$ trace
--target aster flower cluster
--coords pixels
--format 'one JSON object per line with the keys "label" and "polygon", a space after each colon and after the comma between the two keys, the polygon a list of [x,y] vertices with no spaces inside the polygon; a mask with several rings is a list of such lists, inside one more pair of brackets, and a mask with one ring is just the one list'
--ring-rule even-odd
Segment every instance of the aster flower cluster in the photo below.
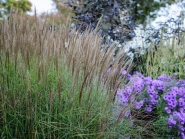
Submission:
{"label": "aster flower cluster", "polygon": [[169,115],[168,122],[168,124],[170,128],[175,127],[177,127],[179,132],[179,133],[183,139],[185,139],[185,80],[179,80],[176,84],[176,86],[170,87],[167,92],[163,97],[163,98],[167,104],[167,106],[165,108],[166,113],[170,114]]}
{"label": "aster flower cluster", "polygon": [[[121,89],[119,88],[117,92],[117,98],[120,103],[125,107],[132,103],[135,107],[135,109],[141,109],[141,108],[145,109],[146,112],[149,113],[153,110],[152,109],[156,108],[157,102],[158,104],[159,98],[158,93],[163,92],[164,90],[164,86],[162,81],[157,79],[153,81],[151,77],[144,77],[141,73],[137,72],[132,76],[128,74],[127,76],[129,80],[129,82],[125,88]],[[123,71],[124,74],[125,76],[125,71]]]}
{"label": "aster flower cluster", "polygon": [[[164,110],[165,110],[168,117],[168,124],[170,128],[175,127],[177,128],[180,136],[184,139],[185,139],[185,80],[183,79],[178,79],[176,74],[172,75],[174,76],[160,75],[157,79],[153,79],[150,77],[144,77],[141,73],[137,72],[133,75],[128,74],[127,75],[125,71],[122,71],[122,75],[127,77],[129,81],[127,85],[123,88],[119,88],[117,91],[117,99],[120,104],[124,107],[126,107],[131,104],[137,110],[143,109],[148,113],[152,112],[153,109],[157,108],[157,104],[162,101],[165,105]],[[124,117],[128,117],[128,115],[126,116]]]}

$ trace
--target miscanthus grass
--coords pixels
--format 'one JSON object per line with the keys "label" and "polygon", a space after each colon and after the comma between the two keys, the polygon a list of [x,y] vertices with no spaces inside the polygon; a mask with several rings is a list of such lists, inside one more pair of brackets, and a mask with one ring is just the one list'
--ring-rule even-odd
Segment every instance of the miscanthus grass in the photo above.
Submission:
{"label": "miscanthus grass", "polygon": [[[121,70],[125,69],[129,70],[130,66],[130,61],[125,57],[121,51],[117,55],[113,61],[115,47],[111,46],[106,52],[106,45],[100,49],[102,39],[96,29],[90,33],[88,29],[82,34],[74,30],[69,31],[70,21],[64,25],[59,27],[56,32],[48,30],[49,25],[47,20],[41,21],[35,17],[32,19],[20,16],[15,16],[3,21],[0,25],[0,138],[38,139],[85,138],[123,138],[128,136],[131,131],[126,120],[120,124],[115,117],[114,102],[117,90],[123,83],[120,73]],[[112,71],[108,73],[107,70],[111,66]]]}

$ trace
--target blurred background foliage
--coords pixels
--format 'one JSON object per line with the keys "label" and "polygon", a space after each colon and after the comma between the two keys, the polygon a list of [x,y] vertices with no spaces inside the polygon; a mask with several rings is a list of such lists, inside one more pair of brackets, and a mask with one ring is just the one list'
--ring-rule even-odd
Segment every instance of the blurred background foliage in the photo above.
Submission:
{"label": "blurred background foliage", "polygon": [[[156,11],[160,9],[161,7],[165,7],[166,3],[167,4],[169,5],[174,3],[176,1],[172,0],[131,0],[135,2],[135,4],[132,10],[133,10],[132,13],[141,13],[142,11],[142,14],[136,16],[135,18],[139,19],[138,22],[141,23],[145,23],[147,18],[149,17],[151,18],[155,18],[157,13]],[[10,14],[10,10],[12,12],[21,13],[21,12],[25,13],[32,10],[31,9],[32,3],[28,0],[0,0],[0,17],[3,17],[3,15],[7,15]],[[51,0],[53,1],[55,5],[57,10],[63,15],[63,18],[65,21],[68,16],[72,17],[75,15],[72,13],[72,9],[63,3],[71,1],[71,0]],[[84,0],[79,0],[79,2],[82,2],[86,0]],[[132,1],[128,0],[124,0],[128,2],[128,3]],[[72,1],[76,2],[75,1],[77,2],[77,0],[72,0]]]}
{"label": "blurred background foliage", "polygon": [[6,16],[10,14],[11,13],[20,13],[18,14],[22,13],[25,13],[29,11],[31,11],[31,9],[32,3],[28,0],[0,0],[0,17],[3,17],[4,15]]}
{"label": "blurred background foliage", "polygon": [[139,19],[139,23],[144,23],[146,21],[147,17],[147,16],[152,19],[152,18],[156,18],[157,12],[154,11],[158,11],[161,7],[165,7],[167,3],[169,5],[170,5],[174,3],[176,1],[172,0],[135,0],[136,2],[133,8],[133,10],[135,14],[140,13],[141,10],[142,14],[141,15],[137,15],[136,18]]}
{"label": "blurred background foliage", "polygon": [[70,9],[67,5],[63,4],[69,0],[52,0],[55,4],[56,5],[56,9],[58,10],[60,14],[62,14],[64,19],[66,19],[69,15],[71,17],[75,15],[72,13],[72,9],[71,8]]}
{"label": "blurred background foliage", "polygon": [[[176,2],[174,1],[176,0],[131,0],[135,2],[135,4],[132,10],[134,10],[131,12],[135,14],[143,12],[142,13],[142,14],[136,16],[135,18],[139,19],[139,23],[141,23],[141,24],[146,22],[147,17],[152,18],[156,18],[157,14],[156,10],[157,12],[161,7],[165,7],[166,5],[170,5]],[[68,2],[73,2],[71,1],[75,2],[76,1],[83,2],[86,0],[53,0],[53,1],[56,5],[56,7],[59,11],[60,12],[65,15],[69,15],[70,11],[71,12],[73,11],[63,3]],[[130,0],[123,0],[129,3],[130,2],[132,1]]]}

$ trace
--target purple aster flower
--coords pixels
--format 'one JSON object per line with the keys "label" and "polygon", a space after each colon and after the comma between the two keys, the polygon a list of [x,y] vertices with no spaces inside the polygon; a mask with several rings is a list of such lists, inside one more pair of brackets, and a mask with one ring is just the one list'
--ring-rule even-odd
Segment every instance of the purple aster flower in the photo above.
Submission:
{"label": "purple aster flower", "polygon": [[183,125],[185,122],[185,113],[184,112],[181,112],[177,113],[177,118],[179,122]]}
{"label": "purple aster flower", "polygon": [[172,95],[177,96],[175,95],[179,94],[179,88],[175,86],[170,88]]}
{"label": "purple aster flower", "polygon": [[123,95],[120,95],[119,101],[123,106],[127,106],[128,104],[128,98]]}
{"label": "purple aster flower", "polygon": [[168,81],[172,78],[164,74],[161,75],[157,77],[159,78],[156,79],[163,81]]}
{"label": "purple aster flower", "polygon": [[172,116],[170,114],[170,117],[168,119],[168,125],[171,126],[176,125],[176,122]]}
{"label": "purple aster flower", "polygon": [[150,77],[146,77],[145,76],[144,81],[146,85],[151,85],[152,83],[152,78]]}
{"label": "purple aster flower", "polygon": [[185,107],[180,107],[178,110],[178,111],[183,113],[184,111],[185,113]]}
{"label": "purple aster flower", "polygon": [[151,97],[150,102],[152,105],[156,105],[158,101],[156,99],[152,98]]}
{"label": "purple aster flower", "polygon": [[158,93],[155,91],[153,91],[151,95],[151,91],[149,95],[151,99],[153,98],[154,99],[158,99]]}
{"label": "purple aster flower", "polygon": [[152,109],[151,107],[148,107],[144,110],[147,110],[145,111],[149,113],[153,110]]}
{"label": "purple aster flower", "polygon": [[181,132],[181,135],[182,139],[185,139],[185,133]]}
{"label": "purple aster flower", "polygon": [[185,105],[185,99],[183,98],[179,98],[178,103],[179,101],[179,106],[182,107],[184,107]]}
{"label": "purple aster flower", "polygon": [[173,108],[177,108],[175,107],[179,104],[178,103],[175,99],[174,101],[171,101],[171,105],[169,105]]}
{"label": "purple aster flower", "polygon": [[165,107],[165,111],[169,114],[171,113],[171,109],[169,107]]}
{"label": "purple aster flower", "polygon": [[179,112],[175,111],[173,112],[173,116],[177,117],[178,113]]}
{"label": "purple aster flower", "polygon": [[147,86],[147,90],[148,94],[154,95],[152,94],[157,93],[155,91],[155,87],[153,86]]}
{"label": "purple aster flower", "polygon": [[124,68],[122,71],[121,69],[121,74],[124,75],[128,74],[127,73],[127,72]]}
{"label": "purple aster flower", "polygon": [[[180,96],[185,98],[185,94],[184,96],[185,92],[185,87],[181,87],[177,90],[180,90],[178,91],[178,95],[180,95]],[[185,86],[185,85],[184,84],[184,86]]]}
{"label": "purple aster flower", "polygon": [[118,88],[117,93],[117,97],[119,102],[124,106],[128,106],[128,103],[130,98],[133,91],[131,87],[130,86],[126,86],[125,89],[122,89]]}
{"label": "purple aster flower", "polygon": [[163,91],[164,90],[163,83],[162,81],[158,80],[153,80],[152,83],[152,85],[160,91]]}
{"label": "purple aster flower", "polygon": [[143,79],[139,77],[135,77],[135,79],[134,77],[132,81],[133,85],[132,83],[133,88],[136,93],[141,94],[142,92],[143,87],[144,89],[144,84]]}
{"label": "purple aster flower", "polygon": [[148,98],[143,98],[143,101],[146,102],[148,101]]}
{"label": "purple aster flower", "polygon": [[172,92],[169,92],[165,94],[163,98],[168,104],[169,106],[172,102],[173,101],[177,100],[176,99],[176,93]]}
{"label": "purple aster flower", "polygon": [[176,85],[179,86],[185,86],[185,80],[180,79],[180,80],[177,81]]}
{"label": "purple aster flower", "polygon": [[167,101],[169,99],[167,94],[166,93],[163,97],[164,100]]}
{"label": "purple aster flower", "polygon": [[125,95],[128,97],[132,94],[133,90],[134,89],[129,86],[127,86],[124,90]]}
{"label": "purple aster flower", "polygon": [[184,132],[185,131],[185,127],[181,125],[179,125],[178,128],[179,130]]}
{"label": "purple aster flower", "polygon": [[135,95],[133,95],[130,97],[130,101],[133,102],[136,100]]}
{"label": "purple aster flower", "polygon": [[128,73],[127,78],[131,80],[132,78],[133,77],[129,74]]}
{"label": "purple aster flower", "polygon": [[140,101],[135,103],[136,109],[139,109],[143,106],[144,102],[143,100]]}

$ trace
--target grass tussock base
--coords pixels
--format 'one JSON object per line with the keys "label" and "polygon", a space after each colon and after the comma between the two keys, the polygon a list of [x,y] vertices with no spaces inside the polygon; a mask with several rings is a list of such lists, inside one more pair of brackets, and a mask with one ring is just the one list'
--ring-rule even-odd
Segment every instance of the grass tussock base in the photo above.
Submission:
{"label": "grass tussock base", "polygon": [[[41,21],[36,18],[32,19],[17,16],[16,18],[12,17],[8,20],[4,20],[0,25],[0,113],[0,137],[3,138],[39,139],[76,138],[121,138],[126,137],[129,132],[129,128],[126,123],[117,123],[114,117],[114,111],[113,107],[117,88],[121,85],[121,81],[120,71],[125,68],[129,69],[129,61],[125,58],[121,52],[112,60],[116,48],[112,46],[106,51],[107,45],[100,49],[102,39],[95,29],[92,33],[87,29],[82,35],[74,30],[69,31],[70,22],[60,27],[57,31],[53,32],[47,29],[51,25],[46,21]],[[107,70],[112,64],[112,70],[107,74]]]}

